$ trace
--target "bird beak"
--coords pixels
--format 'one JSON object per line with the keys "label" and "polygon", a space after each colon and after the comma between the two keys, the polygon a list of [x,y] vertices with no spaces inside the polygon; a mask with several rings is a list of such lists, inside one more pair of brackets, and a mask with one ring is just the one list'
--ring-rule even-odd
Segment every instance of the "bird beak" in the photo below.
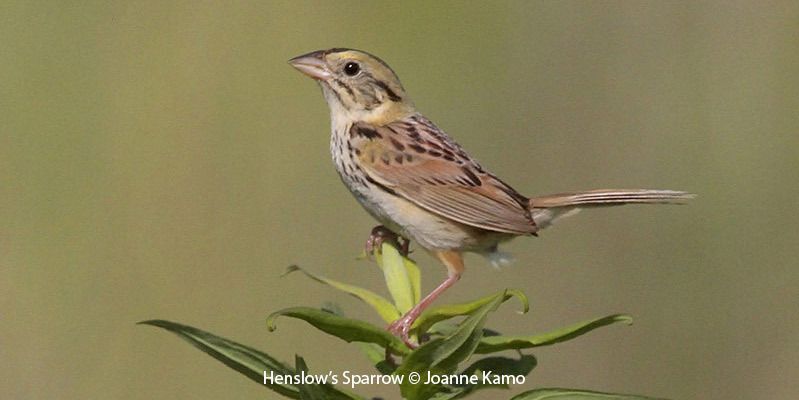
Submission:
{"label": "bird beak", "polygon": [[304,74],[316,80],[328,80],[332,75],[330,72],[324,59],[325,51],[316,51],[293,58],[287,62]]}

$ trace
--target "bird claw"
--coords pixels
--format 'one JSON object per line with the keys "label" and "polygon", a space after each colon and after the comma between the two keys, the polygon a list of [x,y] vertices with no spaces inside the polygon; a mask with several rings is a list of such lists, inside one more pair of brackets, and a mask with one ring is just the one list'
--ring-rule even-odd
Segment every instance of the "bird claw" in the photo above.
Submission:
{"label": "bird claw", "polygon": [[409,337],[410,329],[415,319],[412,315],[406,315],[395,321],[390,324],[387,330],[391,333],[398,337],[411,349],[415,349],[419,346],[416,342],[411,341]]}
{"label": "bird claw", "polygon": [[371,257],[374,252],[382,250],[382,243],[387,242],[393,244],[399,251],[401,255],[406,256],[408,255],[410,242],[409,240],[398,235],[382,225],[379,225],[373,228],[365,244],[365,250],[367,257]]}

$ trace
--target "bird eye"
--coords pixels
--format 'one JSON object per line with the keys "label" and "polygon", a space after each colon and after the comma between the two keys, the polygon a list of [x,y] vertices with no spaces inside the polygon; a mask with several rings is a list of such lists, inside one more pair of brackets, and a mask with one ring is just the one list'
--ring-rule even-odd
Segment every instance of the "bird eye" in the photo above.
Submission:
{"label": "bird eye", "polygon": [[357,63],[353,62],[349,62],[345,64],[344,69],[345,74],[352,76],[356,75],[360,70],[360,66]]}

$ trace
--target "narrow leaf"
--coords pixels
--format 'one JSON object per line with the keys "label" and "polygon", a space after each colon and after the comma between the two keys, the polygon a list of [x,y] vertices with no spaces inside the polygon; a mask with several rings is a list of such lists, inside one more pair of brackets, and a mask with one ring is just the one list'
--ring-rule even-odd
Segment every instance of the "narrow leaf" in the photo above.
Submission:
{"label": "narrow leaf", "polygon": [[[378,371],[385,375],[390,375],[396,369],[396,365],[387,361],[387,356],[388,357],[386,349],[374,343],[360,342],[354,342],[359,348],[374,365]],[[337,316],[346,317],[346,315],[337,306],[329,305],[321,308],[324,311],[329,312]]]}
{"label": "narrow leaf", "polygon": [[412,290],[413,294],[413,305],[417,304],[421,299],[421,274],[420,270],[418,266],[414,261],[407,257],[403,257],[403,261],[408,275]]}
{"label": "narrow leaf", "polygon": [[276,330],[275,319],[280,316],[284,316],[303,320],[326,333],[337,337],[348,342],[364,342],[377,344],[385,348],[390,348],[393,352],[403,355],[410,351],[403,342],[385,330],[363,321],[342,317],[320,310],[307,307],[293,307],[274,312],[267,319],[267,326],[270,331]]}
{"label": "narrow leaf", "polygon": [[295,265],[287,267],[286,274],[296,271],[300,271],[310,278],[318,282],[328,285],[351,295],[363,301],[375,309],[380,316],[384,321],[389,323],[394,321],[400,317],[400,313],[393,304],[383,297],[369,290],[320,276],[309,272]]}
{"label": "narrow leaf", "polygon": [[155,326],[170,331],[188,342],[195,347],[259,384],[264,385],[270,389],[284,396],[296,399],[300,399],[300,392],[297,386],[288,384],[274,384],[269,381],[265,381],[264,376],[273,372],[276,375],[291,375],[295,372],[292,368],[282,363],[265,353],[230,340],[190,326],[163,320],[150,320],[138,323],[141,324]]}
{"label": "narrow leaf", "polygon": [[475,352],[479,354],[491,353],[505,350],[514,349],[518,350],[549,345],[570,340],[601,327],[619,322],[629,325],[633,322],[630,316],[622,314],[616,314],[605,317],[583,322],[547,333],[538,335],[526,336],[484,336]]}
{"label": "narrow leaf", "polygon": [[415,305],[414,298],[414,290],[403,258],[395,247],[387,242],[382,243],[382,250],[380,254],[376,254],[376,259],[383,272],[386,284],[393,299],[396,307],[400,313],[405,313]]}
{"label": "narrow leaf", "polygon": [[[434,306],[424,312],[415,322],[412,327],[412,331],[418,333],[423,333],[428,331],[432,325],[438,322],[458,316],[468,315],[488,303],[494,300],[497,294],[493,294],[467,303]],[[513,289],[505,289],[502,303],[513,297],[517,297],[522,303],[523,309],[522,313],[526,313],[529,309],[529,303],[527,298],[521,291]]]}
{"label": "narrow leaf", "polygon": [[645,396],[622,394],[616,394],[592,391],[571,389],[555,388],[542,388],[525,392],[513,397],[511,400],[602,400],[665,400]]}

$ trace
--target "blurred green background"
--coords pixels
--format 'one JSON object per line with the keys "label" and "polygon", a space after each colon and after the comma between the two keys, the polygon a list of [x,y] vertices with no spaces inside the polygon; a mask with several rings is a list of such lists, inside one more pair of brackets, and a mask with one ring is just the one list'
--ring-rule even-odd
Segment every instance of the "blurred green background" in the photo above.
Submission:
{"label": "blurred green background", "polygon": [[[469,257],[467,275],[442,301],[454,302],[512,286],[530,295],[532,312],[520,317],[508,306],[488,323],[507,334],[540,331],[617,311],[636,316],[635,326],[606,328],[569,343],[536,351],[540,363],[524,388],[562,386],[648,394],[679,399],[786,399],[799,397],[799,215],[799,4],[795,2],[502,2],[412,2],[377,4],[362,2],[17,2],[0,4],[0,357],[0,398],[39,399],[275,398],[272,394],[168,334],[134,322],[160,317],[194,325],[266,350],[286,361],[301,353],[314,371],[372,372],[368,361],[352,356],[357,349],[315,331],[301,322],[284,320],[274,334],[265,331],[265,315],[282,307],[337,301],[350,315],[379,321],[357,301],[296,275],[278,277],[293,262],[328,276],[382,291],[381,276],[370,263],[354,260],[374,223],[341,185],[329,159],[329,113],[317,86],[287,65],[286,60],[301,53],[331,47],[353,47],[376,53],[395,69],[420,110],[461,142],[483,164],[528,195],[604,187],[678,188],[700,194],[690,205],[678,207],[629,207],[585,212],[532,239],[519,239],[507,246],[518,262],[498,272],[478,257]],[[444,277],[444,269],[419,251],[426,291]],[[360,393],[398,398],[393,387],[360,387]],[[507,398],[511,394],[489,390],[477,398]]]}

